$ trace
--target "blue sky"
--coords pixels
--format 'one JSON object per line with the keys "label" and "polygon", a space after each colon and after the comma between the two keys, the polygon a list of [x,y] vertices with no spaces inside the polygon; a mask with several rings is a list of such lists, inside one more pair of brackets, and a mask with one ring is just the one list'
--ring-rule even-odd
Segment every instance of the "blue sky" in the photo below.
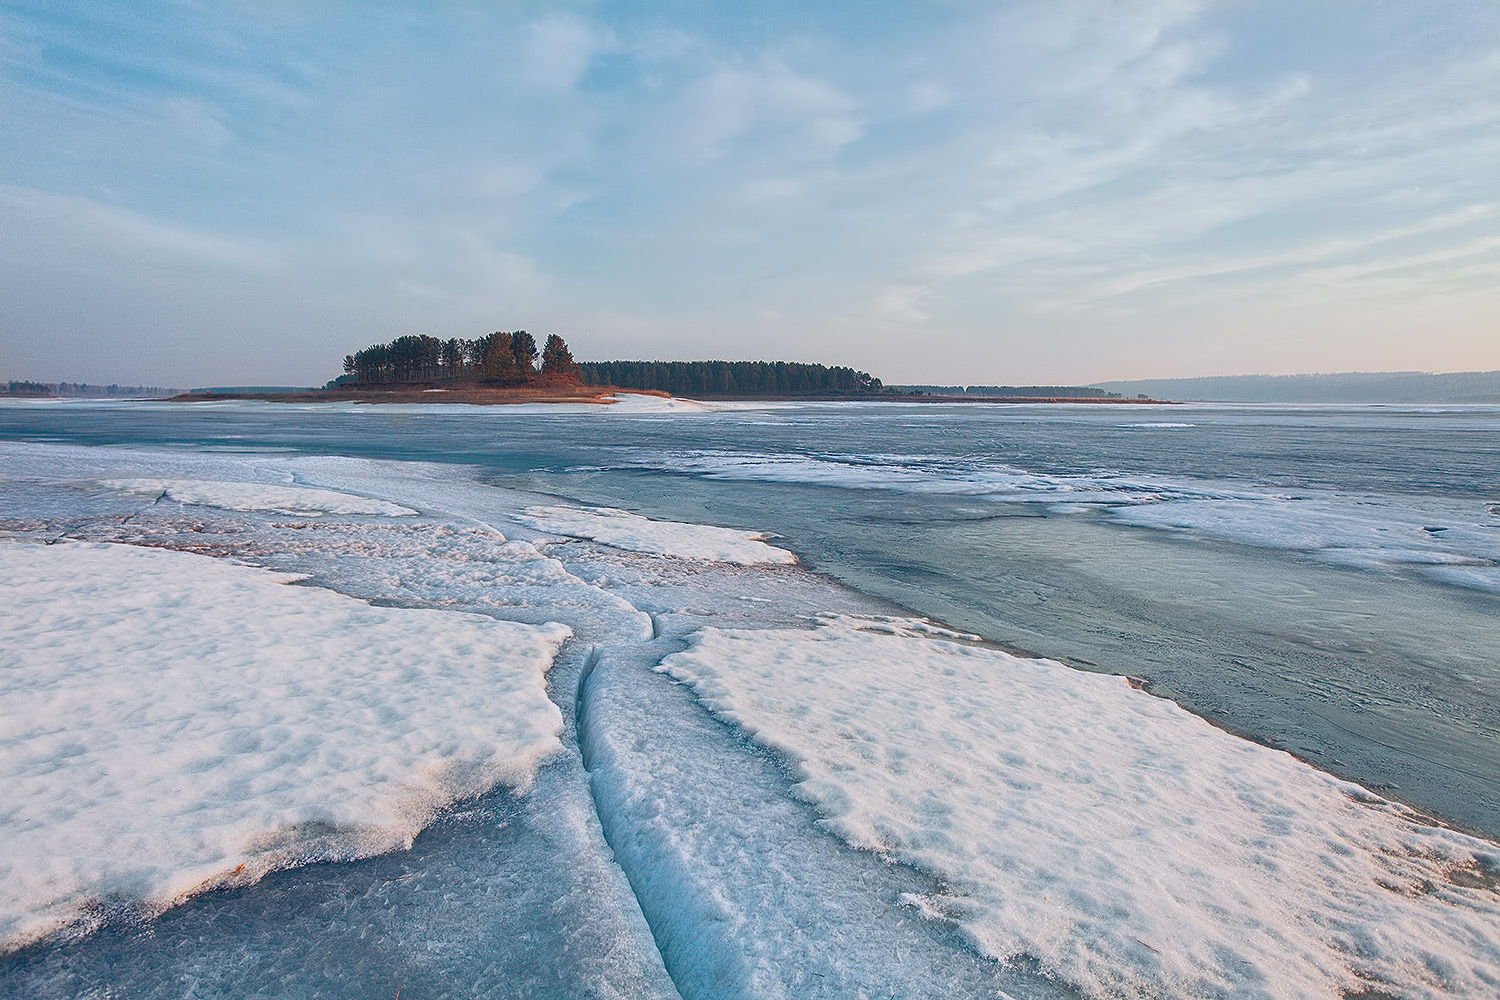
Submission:
{"label": "blue sky", "polygon": [[1500,369],[1500,3],[1450,2],[881,3],[631,4],[49,3],[0,0],[0,377],[212,384],[322,382],[347,351],[406,332],[471,337],[498,328],[562,333],[581,357],[778,358],[853,364],[894,382],[1027,383],[1255,372]]}

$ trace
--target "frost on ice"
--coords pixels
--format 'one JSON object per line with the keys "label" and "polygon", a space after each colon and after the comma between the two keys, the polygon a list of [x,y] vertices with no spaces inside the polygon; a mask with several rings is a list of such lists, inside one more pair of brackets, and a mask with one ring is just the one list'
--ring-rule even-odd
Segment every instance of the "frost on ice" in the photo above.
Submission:
{"label": "frost on ice", "polygon": [[634,552],[741,565],[796,563],[796,557],[789,551],[767,544],[764,534],[714,526],[654,520],[622,510],[610,508],[580,508],[561,506],[532,506],[514,517],[518,522],[539,531],[586,539]]}
{"label": "frost on ice", "polygon": [[271,869],[315,859],[358,857],[407,846],[438,808],[501,784],[526,788],[540,761],[558,748],[561,716],[544,689],[545,674],[569,629],[561,625],[523,625],[455,612],[377,607],[319,588],[287,586],[298,578],[175,551],[105,544],[0,544],[0,876],[0,952],[119,908],[151,911],[209,885],[253,880]]}
{"label": "frost on ice", "polygon": [[198,480],[116,479],[103,484],[133,494],[164,495],[178,502],[239,511],[280,511],[310,515],[324,514],[401,516],[415,515],[418,511],[390,502],[332,490],[300,486],[281,486],[247,482],[223,482]]}
{"label": "frost on ice", "polygon": [[826,825],[851,843],[912,864],[944,880],[946,893],[913,901],[926,913],[955,920],[985,953],[1003,960],[1025,955],[1092,994],[1139,997],[1279,997],[1357,994],[1366,988],[1407,998],[1500,994],[1500,897],[1494,890],[1495,846],[1421,821],[1413,812],[1275,751],[1228,735],[1173,704],[1130,688],[1124,680],[891,627],[893,622],[830,618],[813,630],[699,630],[687,651],[668,656],[658,668],[689,684],[705,706],[791,760],[802,796],[817,806]]}

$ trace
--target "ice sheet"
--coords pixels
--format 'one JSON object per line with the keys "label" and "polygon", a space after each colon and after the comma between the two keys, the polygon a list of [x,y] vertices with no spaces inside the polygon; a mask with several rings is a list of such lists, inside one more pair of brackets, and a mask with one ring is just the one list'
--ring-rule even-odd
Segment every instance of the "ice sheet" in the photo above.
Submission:
{"label": "ice sheet", "polygon": [[[1440,496],[1408,497],[1351,494],[1309,489],[1280,493],[1228,483],[1104,472],[1086,475],[1041,473],[993,462],[971,462],[948,457],[909,454],[833,455],[766,454],[703,450],[672,455],[635,456],[620,467],[656,469],[724,480],[800,483],[844,489],[981,497],[992,502],[1042,504],[1056,514],[1105,512],[1119,522],[1271,548],[1315,553],[1319,559],[1360,567],[1405,565],[1464,587],[1500,591],[1500,519],[1483,504]],[[1153,424],[1120,425],[1159,428],[1191,425]]]}
{"label": "ice sheet", "polygon": [[1047,474],[993,462],[975,463],[944,456],[908,454],[775,454],[704,450],[662,455],[635,455],[620,467],[660,470],[723,480],[803,483],[849,489],[885,490],[902,493],[982,496],[999,501],[1038,502],[1088,502],[1108,505],[1146,503],[1168,498],[1258,496],[1212,484],[1150,479],[1114,473],[1090,475]]}
{"label": "ice sheet", "polygon": [[[728,950],[748,957],[736,983],[743,995],[852,996],[850,984],[875,982],[901,991],[899,974],[884,975],[880,962],[898,963],[911,981],[951,972],[946,952],[924,965],[910,952],[922,935],[890,935],[857,915],[872,909],[896,922],[920,920],[919,911],[960,926],[991,955],[1004,952],[985,933],[1004,935],[1010,918],[1021,922],[1029,953],[1058,971],[1068,961],[1106,983],[1127,994],[1141,981],[1152,995],[1238,996],[1273,995],[1333,995],[1332,988],[1303,989],[1306,983],[1353,982],[1317,967],[1306,977],[1298,968],[1308,947],[1319,961],[1339,961],[1315,950],[1330,940],[1349,949],[1351,963],[1377,977],[1386,964],[1402,965],[1387,993],[1416,996],[1438,992],[1433,983],[1445,976],[1455,994],[1493,995],[1493,984],[1449,967],[1469,959],[1471,968],[1494,966],[1494,912],[1480,912],[1481,930],[1435,954],[1433,972],[1403,962],[1440,935],[1465,929],[1442,914],[1442,906],[1463,913],[1447,896],[1468,897],[1461,885],[1483,883],[1490,875],[1472,860],[1494,846],[1445,842],[1446,833],[1411,826],[1396,807],[1371,799],[1357,806],[1344,793],[1352,787],[1324,778],[1331,811],[1296,779],[1266,778],[1257,758],[1242,781],[1215,795],[1205,791],[1204,770],[1221,775],[1235,758],[1224,746],[1213,750],[1201,766],[1193,764],[1197,744],[1178,734],[1182,719],[1161,726],[1133,700],[1085,688],[1080,696],[1084,723],[1035,690],[1012,699],[1021,734],[1039,746],[1042,763],[1078,764],[1079,746],[1093,746],[1102,763],[1091,777],[1098,800],[1054,774],[1035,781],[1031,794],[1040,801],[1002,817],[991,805],[1027,800],[1026,793],[1009,785],[969,781],[975,754],[994,738],[994,709],[974,706],[1003,696],[962,668],[938,680],[942,658],[916,655],[914,667],[899,652],[909,644],[967,649],[971,637],[932,624],[901,618],[852,617],[855,613],[881,608],[876,602],[841,605],[826,598],[827,583],[797,571],[753,565],[711,564],[692,558],[664,559],[597,541],[547,544],[559,534],[553,529],[510,527],[512,515],[551,501],[479,482],[477,474],[461,467],[312,456],[221,455],[72,448],[58,445],[1,445],[0,479],[25,473],[27,479],[51,480],[47,496],[76,497],[100,508],[85,518],[46,514],[50,532],[35,531],[30,537],[82,537],[181,547],[252,561],[280,571],[309,574],[314,581],[378,603],[485,609],[487,613],[533,622],[564,619],[584,642],[597,643],[598,676],[617,683],[597,687],[596,713],[588,726],[598,743],[618,755],[610,768],[602,752],[594,758],[596,791],[602,812],[616,799],[613,856],[600,845],[601,856],[622,859],[645,902],[667,916],[655,926],[670,928],[658,944],[689,943],[687,982],[697,975],[707,996],[737,996],[712,971]],[[769,821],[769,803],[784,793],[775,764],[747,750],[735,732],[706,718],[694,739],[686,739],[686,717],[623,671],[610,675],[610,664],[624,664],[630,651],[632,670],[645,673],[658,655],[676,648],[679,636],[706,623],[778,629],[754,634],[769,641],[792,629],[812,607],[843,607],[851,617],[830,617],[821,632],[842,631],[880,643],[860,655],[870,662],[857,668],[789,658],[783,669],[802,673],[787,684],[792,713],[805,712],[788,737],[825,736],[829,691],[837,690],[851,719],[876,718],[880,725],[866,725],[868,740],[851,744],[869,757],[852,761],[848,770],[835,772],[816,796],[806,780],[801,788],[825,817],[876,817],[889,841],[883,851],[922,865],[949,888],[934,895],[927,880],[916,878],[908,907],[878,895],[894,883],[871,873],[883,867],[871,856],[867,867],[835,865],[798,833],[799,811],[783,799],[776,825]],[[416,517],[302,517],[276,509],[230,513],[181,506],[170,498],[101,491],[92,483],[122,477],[232,482],[256,489],[297,483],[371,497],[423,512]],[[451,959],[463,949],[465,974],[495,960],[486,948],[501,949],[513,965],[542,951],[535,941],[558,941],[539,930],[524,930],[533,952],[516,951],[503,943],[512,926],[466,920],[460,914],[470,893],[487,894],[505,878],[504,900],[563,899],[537,890],[519,861],[493,882],[472,879],[461,888],[444,873],[426,873],[431,893],[447,898],[443,929],[433,930],[430,910],[411,929],[410,953],[418,964],[441,951]],[[972,715],[966,720],[937,716],[969,746],[932,748],[906,731],[906,722],[932,717],[933,705]],[[1376,871],[1387,861],[1386,873],[1409,874],[1410,911],[1384,908],[1390,894],[1347,874]],[[722,737],[721,755],[727,762],[740,755],[766,765],[764,780],[753,789],[746,785],[748,769],[729,769],[710,775],[703,747]],[[1390,824],[1401,844],[1383,861],[1370,862],[1370,843],[1389,843],[1369,836],[1360,814],[1397,814]],[[525,841],[529,864],[575,868],[577,859],[555,853],[555,831],[547,830]],[[1284,966],[1274,968],[1262,986],[1246,985],[1258,970],[1244,965],[1244,978],[1232,979],[1234,964],[1244,954],[1257,963],[1282,942],[1286,944]],[[338,874],[326,908],[348,924],[363,920],[358,909],[345,910],[341,893],[359,894],[357,871]],[[545,904],[536,925],[576,926],[578,910],[598,909],[597,901],[571,893],[567,911]],[[577,681],[567,664],[585,656],[575,641],[553,675],[553,696],[571,717],[568,695]],[[220,950],[200,953],[239,955],[243,922],[230,930],[208,918],[181,934],[226,935]],[[308,937],[307,954],[323,954],[345,940],[365,948],[362,928],[358,938],[316,930]],[[521,800],[527,810],[551,814],[557,807],[554,799],[537,800],[547,781],[557,777],[561,763],[544,768],[536,790]],[[1268,846],[1246,863],[1244,841],[1256,830],[1247,825],[1259,812],[1263,822],[1277,828],[1259,831]],[[937,788],[921,792],[886,787],[881,781],[907,780],[924,766]],[[227,920],[245,921],[242,900],[234,893],[200,898],[222,908]],[[1440,915],[1401,948],[1387,949],[1390,936],[1401,936],[1432,912]],[[1134,747],[1143,776],[1140,788],[1126,784],[1130,762],[1114,750]],[[998,849],[973,835],[1002,820],[1008,823]],[[1201,961],[1206,971],[1186,985],[1170,976]],[[1074,730],[1066,736],[1037,740],[1025,726]],[[977,990],[910,990],[911,995],[990,995]],[[943,654],[960,661],[1000,655],[981,650]],[[1415,859],[1402,854],[1415,841],[1419,852],[1427,849],[1430,836],[1439,848]],[[460,865],[491,850],[476,843],[454,863]],[[360,964],[331,960],[352,983]],[[996,888],[1017,882],[1029,888],[1015,899]],[[1142,857],[1157,865],[1166,874],[1158,878],[1141,872]],[[1239,841],[1214,839],[1226,828],[1245,828]],[[1115,733],[1118,741],[1101,749],[1092,732]],[[1006,772],[994,765],[989,772],[1025,781],[1025,767]],[[1308,870],[1329,859],[1331,876],[1309,877]],[[161,953],[185,954],[164,931]],[[686,691],[656,677],[694,711]],[[1002,860],[1018,854],[1029,867],[1003,868]],[[902,846],[896,835],[915,830],[916,847]],[[1183,944],[1173,936],[1184,922],[1194,931]],[[1343,903],[1328,903],[1347,883],[1354,886]],[[248,895],[252,902],[272,895],[264,884]],[[856,916],[845,923],[831,922],[830,911]],[[1289,843],[1304,835],[1313,840],[1305,851]],[[863,936],[859,950],[847,947],[849,933]],[[1050,957],[1045,947],[1060,941],[1061,958]],[[574,963],[576,943],[557,951]],[[630,844],[662,847],[631,855]],[[1183,776],[1173,777],[1182,757],[1190,761]],[[505,908],[498,898],[486,898],[492,912]],[[1115,841],[1102,846],[1092,836],[1098,831]],[[388,927],[408,926],[403,918],[391,915]],[[1306,883],[1314,887],[1311,904],[1302,900]],[[920,838],[938,841],[946,835],[953,844],[922,844]],[[22,482],[12,494],[22,498],[31,486]],[[1296,919],[1326,921],[1309,930]],[[310,588],[275,586],[299,596]],[[1239,952],[1216,952],[1227,939]],[[1428,986],[1400,986],[1427,976]],[[757,738],[764,742],[775,727],[764,727]],[[1232,987],[1217,986],[1214,977],[1229,978]],[[313,838],[312,851],[322,850],[326,842]],[[719,664],[735,668],[737,653]],[[916,819],[902,819],[898,807],[906,808]],[[1336,852],[1340,847],[1351,849],[1352,861]],[[1139,748],[1160,741],[1162,752]],[[531,895],[514,891],[523,879]],[[1162,494],[1147,503],[1183,497]],[[408,854],[385,860],[401,866]],[[802,759],[805,770],[814,757],[810,750]],[[1134,820],[1147,832],[1124,828]],[[1024,996],[1006,980],[1009,995]],[[848,830],[828,824],[858,844]],[[1055,752],[1058,741],[1076,744]],[[1217,880],[1229,888],[1204,888]],[[1369,910],[1369,920],[1349,914]],[[841,738],[833,750],[850,749]],[[277,966],[295,970],[294,959]],[[120,946],[134,954],[138,943]],[[1278,921],[1293,922],[1290,934]],[[954,936],[946,929],[933,940]],[[123,893],[108,902],[132,898]],[[819,905],[804,902],[816,894]],[[577,801],[589,805],[585,791]]]}
{"label": "ice sheet", "polygon": [[560,712],[545,694],[544,675],[569,629],[560,625],[528,626],[455,612],[375,607],[319,588],[286,585],[296,578],[175,551],[115,545],[0,543],[0,800],[0,950],[12,948],[71,923],[96,921],[120,909],[154,910],[208,885],[255,880],[268,870],[313,859],[358,857],[405,846],[442,806],[502,784],[525,789],[540,761],[559,748]]}
{"label": "ice sheet", "polygon": [[337,491],[299,486],[281,486],[247,482],[221,482],[198,480],[138,479],[106,480],[103,485],[140,495],[164,495],[178,502],[241,511],[282,511],[313,516],[321,514],[398,516],[415,515],[418,511],[390,502]]}
{"label": "ice sheet", "polygon": [[791,552],[765,543],[765,534],[714,526],[654,520],[622,510],[610,508],[582,508],[562,506],[532,506],[513,516],[516,521],[540,531],[587,539],[635,552],[741,565],[796,563],[796,558]]}
{"label": "ice sheet", "polygon": [[814,629],[700,630],[687,651],[667,657],[659,668],[690,685],[706,706],[791,762],[800,794],[816,805],[828,826],[851,843],[913,864],[945,881],[948,891],[913,900],[934,916],[957,921],[984,952],[1002,960],[1028,955],[1056,974],[1100,995],[1139,997],[1323,997],[1370,987],[1406,997],[1490,996],[1500,987],[1500,896],[1494,890],[1495,845],[1422,823],[1413,812],[1270,749],[1230,736],[1164,700],[1134,690],[1123,680],[967,644],[892,633],[889,619],[870,632],[846,617]]}
{"label": "ice sheet", "polygon": [[1411,500],[1377,496],[1353,497],[1307,495],[1291,498],[1177,500],[1113,510],[1111,516],[1124,523],[1214,537],[1256,546],[1310,552],[1327,561],[1362,567],[1403,565],[1437,571],[1452,582],[1478,589],[1500,590],[1500,521],[1477,507],[1433,497],[1419,509]]}

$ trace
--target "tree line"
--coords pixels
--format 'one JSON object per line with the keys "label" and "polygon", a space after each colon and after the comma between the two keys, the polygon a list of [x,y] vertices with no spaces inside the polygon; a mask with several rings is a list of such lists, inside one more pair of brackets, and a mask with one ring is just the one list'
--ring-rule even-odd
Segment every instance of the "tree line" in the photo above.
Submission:
{"label": "tree line", "polygon": [[[409,335],[371,346],[345,357],[343,364],[344,378],[335,381],[342,383],[396,383],[467,377],[521,382],[537,373],[538,351],[534,338],[525,330],[511,332],[498,332],[474,339],[453,338],[445,340],[427,335]],[[573,373],[575,367],[570,350],[560,336],[550,334],[540,352],[540,371],[544,374],[566,375]]]}
{"label": "tree line", "polygon": [[152,386],[124,386],[116,384],[102,385],[83,383],[43,383],[27,380],[11,380],[0,389],[0,394],[14,396],[51,396],[105,398],[164,397],[176,395],[179,391],[175,388]]}
{"label": "tree line", "polygon": [[708,394],[810,395],[815,394],[861,394],[882,392],[882,381],[870,374],[847,367],[804,363],[712,360],[708,361],[618,361],[577,363],[577,375],[586,385],[611,386],[623,389],[653,390],[682,395]]}

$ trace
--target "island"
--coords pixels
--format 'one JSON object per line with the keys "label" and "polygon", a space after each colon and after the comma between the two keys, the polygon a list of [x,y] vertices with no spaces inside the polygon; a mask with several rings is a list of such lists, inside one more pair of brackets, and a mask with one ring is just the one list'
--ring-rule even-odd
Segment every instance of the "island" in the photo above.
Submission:
{"label": "island", "polygon": [[997,390],[992,394],[943,395],[891,386],[871,374],[847,366],[785,361],[575,361],[568,345],[558,333],[549,334],[539,350],[535,338],[525,330],[496,332],[475,338],[439,338],[424,334],[401,336],[345,356],[342,374],[319,389],[281,391],[201,389],[173,397],[176,402],[247,398],[275,402],[451,403],[494,404],[545,402],[611,403],[621,393],[713,399],[872,400],[908,402],[1075,403],[1159,403],[1144,397],[1126,399],[1111,393],[1005,391],[1018,387],[982,387]]}

